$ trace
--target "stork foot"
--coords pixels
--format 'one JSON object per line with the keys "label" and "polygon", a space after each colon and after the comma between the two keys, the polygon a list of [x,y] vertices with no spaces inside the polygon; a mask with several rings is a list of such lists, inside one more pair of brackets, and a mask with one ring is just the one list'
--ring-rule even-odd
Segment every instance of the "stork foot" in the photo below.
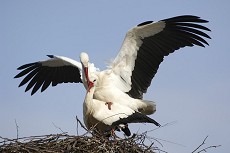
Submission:
{"label": "stork foot", "polygon": [[108,105],[108,109],[111,110],[111,108],[112,102],[106,102],[105,105]]}
{"label": "stork foot", "polygon": [[115,131],[118,129],[115,127],[113,128],[112,128],[108,131],[105,132],[105,136],[109,138],[110,137],[111,137],[115,138],[116,136]]}

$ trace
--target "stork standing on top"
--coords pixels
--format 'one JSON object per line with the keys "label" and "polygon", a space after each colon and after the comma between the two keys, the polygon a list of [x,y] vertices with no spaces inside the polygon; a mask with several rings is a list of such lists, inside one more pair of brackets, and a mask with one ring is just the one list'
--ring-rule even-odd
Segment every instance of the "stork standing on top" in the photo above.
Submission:
{"label": "stork standing on top", "polygon": [[60,56],[48,55],[50,59],[42,61],[26,64],[17,69],[22,71],[14,78],[25,76],[19,85],[19,87],[29,82],[25,90],[26,92],[32,88],[31,96],[41,87],[42,92],[47,89],[49,85],[56,86],[56,84],[73,82],[78,83],[83,83],[86,88],[92,86],[93,82],[89,78],[89,74],[94,74],[97,81],[93,95],[93,98],[100,101],[106,102],[110,109],[117,103],[122,106],[127,107],[137,112],[147,115],[154,113],[156,109],[155,103],[147,100],[143,100],[143,93],[146,93],[149,86],[158,69],[161,62],[163,61],[164,57],[183,47],[196,45],[203,47],[209,43],[203,38],[211,38],[203,31],[209,31],[211,30],[201,24],[209,22],[199,17],[190,15],[184,15],[158,21],[156,22],[150,21],[144,22],[129,30],[126,35],[120,50],[115,58],[106,70],[101,71],[97,71],[93,64],[89,64],[89,56],[85,53],[81,53],[80,57],[81,63],[66,57]]}

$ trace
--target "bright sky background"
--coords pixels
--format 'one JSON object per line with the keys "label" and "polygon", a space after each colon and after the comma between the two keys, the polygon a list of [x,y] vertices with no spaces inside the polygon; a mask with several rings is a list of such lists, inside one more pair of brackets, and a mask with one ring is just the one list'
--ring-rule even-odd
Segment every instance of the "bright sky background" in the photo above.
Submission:
{"label": "bright sky background", "polygon": [[[179,15],[190,14],[199,16],[210,21],[206,26],[212,30],[209,34],[213,39],[208,41],[211,45],[205,48],[198,47],[184,48],[165,58],[144,99],[152,100],[157,103],[157,112],[150,116],[162,124],[177,121],[172,125],[161,128],[149,133],[150,137],[166,140],[161,142],[164,146],[160,149],[174,153],[192,152],[203,140],[208,135],[207,145],[223,145],[219,148],[208,151],[212,153],[224,153],[229,152],[230,132],[230,68],[230,52],[229,41],[230,29],[229,8],[230,0],[214,1],[202,1],[198,0],[188,1],[177,0],[171,1],[135,0],[97,1],[83,1],[71,0],[67,1],[55,0],[38,0],[34,1],[24,0],[0,0],[0,49],[1,53],[0,70],[0,137],[16,138],[16,120],[19,127],[19,137],[35,135],[53,134],[61,132],[54,124],[70,134],[76,134],[76,114],[82,121],[82,105],[86,91],[81,84],[64,84],[49,88],[43,93],[38,92],[34,96],[30,96],[30,92],[24,93],[25,86],[18,89],[18,85],[22,79],[12,79],[19,72],[15,69],[24,64],[46,59],[47,54],[63,55],[79,61],[80,52],[85,51],[89,54],[92,62],[98,67],[103,70],[110,59],[115,57],[121,45],[126,32],[135,25],[147,20],[159,20]],[[131,126],[133,132],[155,129],[155,125],[145,124],[136,124]]]}

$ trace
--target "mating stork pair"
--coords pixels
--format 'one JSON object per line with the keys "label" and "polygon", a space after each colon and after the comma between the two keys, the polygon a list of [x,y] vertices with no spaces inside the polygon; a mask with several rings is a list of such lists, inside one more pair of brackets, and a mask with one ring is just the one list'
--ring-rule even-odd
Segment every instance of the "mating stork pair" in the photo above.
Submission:
{"label": "mating stork pair", "polygon": [[25,76],[19,85],[19,87],[27,83],[26,92],[32,88],[31,96],[41,87],[41,92],[47,89],[49,85],[55,86],[61,83],[83,83],[86,89],[86,95],[83,107],[84,122],[87,128],[96,127],[99,131],[104,132],[113,129],[117,129],[121,128],[128,137],[130,134],[127,123],[145,122],[154,124],[160,126],[156,121],[146,116],[152,114],[156,111],[156,106],[154,102],[142,99],[148,88],[159,67],[160,63],[163,61],[164,57],[183,47],[196,45],[203,47],[208,44],[204,38],[210,38],[204,31],[211,31],[206,27],[200,24],[209,22],[198,17],[190,15],[185,15],[166,19],[155,22],[151,21],[144,22],[131,29],[128,31],[118,54],[114,60],[105,71],[98,71],[93,64],[89,63],[89,56],[85,53],[81,53],[79,62],[69,58],[61,56],[49,55],[50,59],[23,65],[17,69],[22,71],[14,77],[17,78]]}

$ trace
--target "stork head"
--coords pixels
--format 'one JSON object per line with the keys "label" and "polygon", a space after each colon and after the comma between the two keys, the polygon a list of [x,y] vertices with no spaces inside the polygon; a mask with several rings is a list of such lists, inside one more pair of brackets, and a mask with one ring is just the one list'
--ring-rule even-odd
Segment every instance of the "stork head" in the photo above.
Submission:
{"label": "stork head", "polygon": [[88,71],[89,62],[89,58],[87,53],[83,52],[80,54],[80,60],[82,65],[82,69],[83,69],[86,81],[86,82],[88,85],[89,88],[89,84],[93,83],[89,81],[89,74],[88,73],[89,69]]}
{"label": "stork head", "polygon": [[83,52],[80,54],[80,59],[83,66],[84,67],[88,67],[89,59],[89,57],[87,53]]}

